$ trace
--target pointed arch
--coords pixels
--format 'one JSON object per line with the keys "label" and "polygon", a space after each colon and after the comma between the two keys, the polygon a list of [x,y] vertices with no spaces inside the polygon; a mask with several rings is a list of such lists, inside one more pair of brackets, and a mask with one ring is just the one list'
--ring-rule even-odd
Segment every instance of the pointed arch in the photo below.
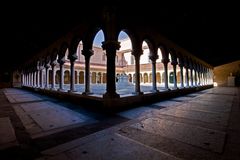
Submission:
{"label": "pointed arch", "polygon": [[161,51],[162,57],[162,61],[168,61],[169,63],[169,55],[168,50],[166,46],[162,44],[159,44],[158,47]]}
{"label": "pointed arch", "polygon": [[117,56],[119,57],[121,65],[124,66],[130,65],[133,64],[132,61],[132,42],[131,38],[128,33],[129,33],[129,30],[127,34],[127,32],[124,32],[128,30],[123,30],[119,32],[118,38],[118,42],[120,42],[120,48],[118,52],[117,50]]}
{"label": "pointed arch", "polygon": [[79,44],[81,40],[82,39],[78,36],[76,36],[72,38],[69,48],[69,53],[68,57],[70,60],[71,56],[76,56],[77,52],[77,49]]}
{"label": "pointed arch", "polygon": [[147,44],[149,51],[149,57],[152,57],[157,58],[158,57],[157,52],[157,48],[153,40],[148,36],[144,36],[143,41],[144,42]]}
{"label": "pointed arch", "polygon": [[[105,37],[105,33],[103,29],[101,28],[103,27],[93,27],[89,29],[84,35],[82,40],[83,46],[83,50],[88,50],[93,48],[94,42],[95,39],[97,35],[101,34],[101,36]],[[100,45],[99,47],[101,47]]]}
{"label": "pointed arch", "polygon": [[177,57],[175,49],[171,48],[170,50],[169,48],[169,54],[171,63],[174,64],[172,63],[177,64]]}
{"label": "pointed arch", "polygon": [[61,45],[61,46],[58,53],[59,57],[58,55],[58,60],[65,60],[65,55],[69,47],[68,43],[67,42],[63,42]]}
{"label": "pointed arch", "polygon": [[57,48],[54,48],[51,54],[51,59],[52,63],[53,61],[57,60],[58,55],[58,51]]}

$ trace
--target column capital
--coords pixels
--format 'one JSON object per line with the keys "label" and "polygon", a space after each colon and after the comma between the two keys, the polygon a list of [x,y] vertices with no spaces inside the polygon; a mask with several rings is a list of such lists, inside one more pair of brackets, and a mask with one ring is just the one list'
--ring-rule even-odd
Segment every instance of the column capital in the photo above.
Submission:
{"label": "column capital", "polygon": [[83,49],[82,51],[81,49],[81,54],[85,56],[86,57],[91,57],[94,53],[95,52],[91,49]]}
{"label": "column capital", "polygon": [[52,61],[50,65],[52,66],[52,67],[57,65],[57,61],[55,60],[53,61]]}
{"label": "column capital", "polygon": [[48,63],[47,63],[43,66],[48,69],[49,67],[50,69],[50,64]]}
{"label": "column capital", "polygon": [[111,49],[115,50],[119,50],[121,46],[120,47],[120,42],[116,41],[112,40],[114,41],[109,40],[107,41],[102,42],[102,47],[104,50]]}
{"label": "column capital", "polygon": [[152,62],[156,62],[156,60],[160,57],[157,55],[150,55],[149,58]]}
{"label": "column capital", "polygon": [[44,68],[44,66],[39,66],[39,70],[43,70]]}
{"label": "column capital", "polygon": [[164,58],[164,60],[163,58],[161,62],[165,64],[167,64],[169,61],[169,59]]}
{"label": "column capital", "polygon": [[71,54],[73,55],[69,55],[68,58],[70,61],[71,62],[73,62],[79,57],[75,54]]}
{"label": "column capital", "polygon": [[132,53],[130,54],[134,55],[135,59],[137,56],[137,58],[141,58],[140,57],[143,53],[142,47],[141,49],[132,49]]}
{"label": "column capital", "polygon": [[57,62],[61,65],[63,65],[65,62],[66,61],[62,59],[58,59]]}
{"label": "column capital", "polygon": [[171,64],[176,66],[178,64],[177,61],[173,61],[172,63],[171,61]]}

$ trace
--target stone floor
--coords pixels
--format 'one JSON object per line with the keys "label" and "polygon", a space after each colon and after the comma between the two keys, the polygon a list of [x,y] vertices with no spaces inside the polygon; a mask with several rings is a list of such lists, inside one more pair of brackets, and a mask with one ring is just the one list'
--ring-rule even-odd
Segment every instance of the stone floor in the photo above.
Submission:
{"label": "stone floor", "polygon": [[0,159],[19,160],[33,159],[36,160],[74,160],[78,159],[91,160],[141,160],[234,160],[240,160],[240,88],[228,87],[216,87],[213,88],[151,104],[151,105],[142,106],[110,115],[106,115],[88,110],[84,107],[68,102],[19,89],[10,88],[0,90]]}

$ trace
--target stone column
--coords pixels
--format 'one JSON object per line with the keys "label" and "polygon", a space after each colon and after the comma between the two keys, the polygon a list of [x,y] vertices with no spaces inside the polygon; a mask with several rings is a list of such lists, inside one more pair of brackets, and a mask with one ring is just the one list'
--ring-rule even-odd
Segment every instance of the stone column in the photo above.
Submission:
{"label": "stone column", "polygon": [[190,68],[190,77],[191,83],[191,87],[193,87],[193,70],[194,69]]}
{"label": "stone column", "polygon": [[135,93],[133,94],[140,95],[144,93],[142,91],[141,93],[140,86],[140,57],[142,53],[142,51],[139,55],[136,53],[134,53],[135,61]]}
{"label": "stone column", "polygon": [[37,74],[36,70],[34,70],[33,75],[33,87],[35,87],[36,89],[37,83]]}
{"label": "stone column", "polygon": [[28,76],[28,86],[31,86],[31,79],[30,81],[31,76],[29,75],[31,75],[29,71]]}
{"label": "stone column", "polygon": [[24,73],[22,71],[21,76],[21,86],[24,86]]}
{"label": "stone column", "polygon": [[27,74],[26,71],[24,75],[26,76],[24,76],[25,80],[25,86],[27,86]]}
{"label": "stone column", "polygon": [[33,72],[31,70],[30,77],[30,86],[33,87]]}
{"label": "stone column", "polygon": [[200,86],[202,82],[201,81],[201,71],[199,69],[198,73],[199,85]]}
{"label": "stone column", "polygon": [[174,76],[173,74],[174,78],[174,89],[175,89],[179,88],[177,86],[177,77],[176,68],[177,62],[172,62],[173,70]]}
{"label": "stone column", "polygon": [[40,70],[40,88],[44,88],[43,79],[44,79],[43,74],[43,67],[41,65]]}
{"label": "stone column", "polygon": [[36,70],[35,73],[35,87],[38,88],[38,70]]}
{"label": "stone column", "polygon": [[186,71],[185,75],[186,73],[186,87],[189,87],[189,77],[188,70],[188,66],[185,66]]}
{"label": "stone column", "polygon": [[207,71],[205,67],[204,70],[204,84],[207,85]]}
{"label": "stone column", "polygon": [[195,75],[194,73],[195,76],[195,86],[197,86],[197,72],[195,68],[194,71]]}
{"label": "stone column", "polygon": [[208,77],[209,77],[208,74],[208,70],[207,67],[205,71],[206,77],[206,85],[208,85],[208,80],[209,82]]}
{"label": "stone column", "polygon": [[74,67],[75,61],[77,58],[78,57],[74,54],[75,55],[72,55],[69,57],[70,61],[70,88],[69,92],[76,92],[75,87],[75,68]]}
{"label": "stone column", "polygon": [[28,73],[25,73],[25,86],[28,86]]}
{"label": "stone column", "polygon": [[29,83],[28,78],[28,73],[26,73],[26,78],[25,76],[26,82],[26,86],[28,86],[28,81]]}
{"label": "stone column", "polygon": [[93,54],[94,54],[93,50],[89,49],[87,50],[82,50],[81,54],[82,53],[84,55],[85,59],[85,76],[84,74],[85,78],[84,82],[85,84],[85,91],[81,94],[86,95],[87,95],[91,94],[90,87],[90,59]]}
{"label": "stone column", "polygon": [[48,89],[49,87],[49,71],[50,65],[48,64],[46,64],[45,67],[46,72],[45,77],[46,82],[45,85],[45,89]]}
{"label": "stone column", "polygon": [[31,77],[32,79],[31,75],[32,75],[30,71],[29,73],[29,87],[31,87],[32,81],[32,80]]}
{"label": "stone column", "polygon": [[79,71],[77,71],[77,77],[75,77],[76,81],[76,82],[74,83],[79,84]]}
{"label": "stone column", "polygon": [[25,82],[24,77],[24,73],[22,73],[21,76],[21,84],[23,87]]}
{"label": "stone column", "polygon": [[31,75],[31,87],[34,87],[34,72],[32,70]]}
{"label": "stone column", "polygon": [[165,90],[169,90],[168,83],[168,65],[169,59],[162,59],[162,62],[164,66],[164,77],[165,83],[164,81],[165,85]]}
{"label": "stone column", "polygon": [[52,73],[52,84],[51,89],[54,90],[55,90],[55,67],[57,63],[58,62],[54,61],[51,63]]}
{"label": "stone column", "polygon": [[26,72],[24,77],[25,79],[25,86],[27,86],[28,85],[27,74]]}
{"label": "stone column", "polygon": [[37,80],[36,75],[36,71],[34,71],[33,74],[33,87],[36,87],[37,82],[36,84]]}
{"label": "stone column", "polygon": [[39,80],[39,69],[37,69],[36,74],[37,78],[37,82],[36,87],[39,88],[39,83],[40,85]]}
{"label": "stone column", "polygon": [[24,76],[24,86],[27,86],[27,75],[25,71]]}
{"label": "stone column", "polygon": [[64,86],[64,69],[63,69],[65,61],[63,60],[58,60],[60,71],[60,78],[59,87],[58,91],[64,91],[63,84]]}
{"label": "stone column", "polygon": [[117,98],[121,97],[116,93],[116,76],[115,78],[116,72],[115,64],[116,50],[118,50],[120,47],[120,43],[117,41],[111,41],[110,40],[102,42],[102,47],[105,51],[106,49],[107,63],[107,74],[106,93],[102,96],[105,98]]}
{"label": "stone column", "polygon": [[30,81],[29,79],[30,85],[28,86],[32,87],[32,72],[30,72],[29,77]]}
{"label": "stone column", "polygon": [[150,58],[152,62],[152,92],[158,92],[156,82],[156,61],[157,57],[151,56]]}
{"label": "stone column", "polygon": [[29,85],[28,84],[27,73],[25,73],[25,86]]}

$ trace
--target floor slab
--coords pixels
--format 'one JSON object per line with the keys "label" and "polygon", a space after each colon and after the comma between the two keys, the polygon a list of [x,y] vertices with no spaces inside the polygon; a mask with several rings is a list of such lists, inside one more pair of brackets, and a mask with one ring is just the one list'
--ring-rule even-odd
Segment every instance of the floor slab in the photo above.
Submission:
{"label": "floor slab", "polygon": [[18,93],[5,93],[6,96],[10,103],[16,103],[27,102],[34,101],[38,101],[42,100],[42,99],[34,95],[27,93],[26,94],[19,92],[20,93],[16,92]]}
{"label": "floor slab", "polygon": [[13,127],[9,118],[10,117],[2,117],[4,118],[0,118],[0,149],[2,149],[10,147],[17,145],[17,140],[15,135],[15,131]]}
{"label": "floor slab", "polygon": [[185,110],[193,110],[197,111],[210,112],[217,113],[215,112],[220,113],[228,113],[228,115],[231,110],[231,106],[225,105],[204,105],[200,103],[194,102],[195,101],[187,103],[186,103],[179,106],[178,109]]}
{"label": "floor slab", "polygon": [[[42,136],[60,131],[62,131],[65,127],[78,126],[85,124],[92,123],[96,122],[96,120],[85,115],[74,111],[57,104],[56,104],[52,102],[47,101],[43,102],[26,103],[18,105],[14,105],[14,108],[17,114],[21,120],[27,130],[32,136],[33,137],[38,137],[42,135]],[[60,130],[55,130],[58,129]]]}
{"label": "floor slab", "polygon": [[189,101],[194,99],[194,97],[192,97],[180,96],[182,97],[178,97],[170,99],[171,101],[184,102]]}
{"label": "floor slab", "polygon": [[179,102],[172,100],[173,101],[169,100],[164,100],[166,101],[156,102],[158,103],[153,103],[153,105],[165,107],[172,107],[177,106],[182,104],[182,102]]}
{"label": "floor slab", "polygon": [[207,101],[212,101],[224,103],[228,103],[228,102],[232,103],[234,97],[230,95],[225,95],[209,94],[204,94],[202,95],[197,97],[198,100]]}
{"label": "floor slab", "polygon": [[[90,139],[86,142],[84,144],[78,143],[82,145],[80,145],[74,148],[67,151],[63,152],[65,156],[71,158],[69,159],[73,159],[96,160],[147,160],[145,159],[157,160],[161,159],[166,160],[179,160],[179,159],[171,155],[155,149],[151,147],[142,144],[138,142],[121,135],[116,133],[111,133],[113,134],[107,134],[98,139],[94,140],[94,141]],[[56,159],[59,158],[59,155],[55,155]]]}
{"label": "floor slab", "polygon": [[209,123],[211,123],[216,125],[220,125],[227,126],[229,117],[229,114],[225,113],[215,113],[200,111],[190,110],[172,109],[168,109],[170,110],[163,111],[158,114],[164,114],[172,116],[184,118],[189,119],[197,120]]}
{"label": "floor slab", "polygon": [[148,118],[143,120],[139,123],[133,124],[130,126],[148,132],[149,132],[153,134],[158,134],[164,137],[175,139],[182,142],[196,146],[212,151],[221,153],[223,150],[225,140],[226,136],[226,133],[224,132],[208,129],[201,127],[171,121],[158,118],[154,117],[156,118]]}
{"label": "floor slab", "polygon": [[154,111],[155,109],[148,107],[140,107],[132,109],[126,111],[120,112],[117,114],[119,115],[126,118],[132,119],[143,118],[141,117],[146,116],[146,114],[148,114]]}

